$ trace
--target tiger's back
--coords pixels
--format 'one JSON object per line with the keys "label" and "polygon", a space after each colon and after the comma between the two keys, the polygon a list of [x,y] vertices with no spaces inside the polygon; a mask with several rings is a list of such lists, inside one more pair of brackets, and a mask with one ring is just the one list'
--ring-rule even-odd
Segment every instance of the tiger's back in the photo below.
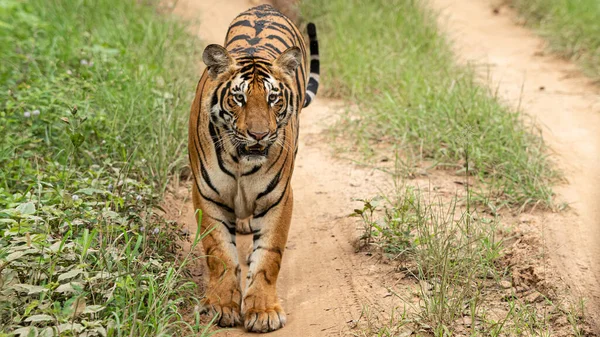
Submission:
{"label": "tiger's back", "polygon": [[[210,45],[204,50],[203,59],[207,67],[199,82],[191,111],[189,127],[189,152],[194,181],[193,196],[195,208],[203,211],[201,226],[203,231],[211,230],[202,240],[210,276],[205,304],[219,315],[219,325],[232,326],[243,322],[248,331],[263,332],[275,330],[285,325],[285,315],[276,294],[276,284],[290,223],[293,201],[291,177],[298,146],[299,112],[314,99],[318,85],[318,52],[314,25],[309,25],[311,48],[310,73],[308,55],[302,34],[294,24],[271,6],[263,5],[241,13],[231,24],[225,39],[225,47]],[[240,289],[240,271],[235,243],[236,233],[253,234],[253,250],[248,259],[249,267],[245,292]]]}

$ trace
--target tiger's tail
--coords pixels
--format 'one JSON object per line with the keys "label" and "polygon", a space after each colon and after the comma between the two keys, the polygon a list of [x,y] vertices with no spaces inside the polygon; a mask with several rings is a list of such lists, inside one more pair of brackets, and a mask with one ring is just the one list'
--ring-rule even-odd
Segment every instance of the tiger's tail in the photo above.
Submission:
{"label": "tiger's tail", "polygon": [[307,107],[314,99],[317,93],[319,84],[320,76],[320,64],[318,46],[318,42],[316,32],[316,26],[312,23],[308,23],[307,30],[309,37],[310,61],[310,74],[306,92],[306,95],[303,107]]}

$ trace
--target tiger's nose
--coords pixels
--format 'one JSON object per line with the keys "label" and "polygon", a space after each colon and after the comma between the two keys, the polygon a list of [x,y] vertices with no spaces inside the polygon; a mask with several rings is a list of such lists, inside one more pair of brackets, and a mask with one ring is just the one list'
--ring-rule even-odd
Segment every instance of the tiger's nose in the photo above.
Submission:
{"label": "tiger's nose", "polygon": [[248,130],[248,134],[253,138],[258,141],[259,141],[266,137],[269,133],[268,131],[264,132],[262,132],[252,131]]}

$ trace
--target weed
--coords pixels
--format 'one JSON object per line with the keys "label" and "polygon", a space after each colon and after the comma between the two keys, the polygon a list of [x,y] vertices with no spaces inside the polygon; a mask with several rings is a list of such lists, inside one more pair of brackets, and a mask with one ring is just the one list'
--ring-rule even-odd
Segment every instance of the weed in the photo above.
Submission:
{"label": "weed", "polygon": [[465,129],[471,133],[469,166],[471,174],[486,182],[486,189],[479,192],[496,211],[503,206],[514,207],[531,207],[539,203],[548,206],[552,204],[552,191],[549,184],[556,175],[546,160],[546,149],[536,129],[529,129],[524,126],[520,114],[501,105],[489,91],[474,81],[474,71],[455,64],[448,42],[437,30],[435,17],[419,0],[367,1],[341,1],[309,0],[302,3],[304,13],[320,27],[320,38],[324,46],[321,58],[324,89],[329,95],[344,97],[357,105],[339,125],[340,134],[351,139],[368,156],[373,154],[377,144],[392,145],[400,149],[408,149],[403,155],[417,156],[417,160],[431,162],[436,166],[457,168],[458,173],[464,172],[466,148],[461,140]]}
{"label": "weed", "polygon": [[162,218],[157,207],[170,176],[178,173],[184,162],[186,120],[194,82],[194,40],[185,34],[183,25],[155,13],[154,7],[133,1],[5,0],[0,5],[0,71],[0,336],[167,336],[184,333],[207,334],[200,322],[187,323],[182,319],[181,306],[196,303],[196,286],[181,272],[190,257],[175,263],[180,232],[176,225]]}

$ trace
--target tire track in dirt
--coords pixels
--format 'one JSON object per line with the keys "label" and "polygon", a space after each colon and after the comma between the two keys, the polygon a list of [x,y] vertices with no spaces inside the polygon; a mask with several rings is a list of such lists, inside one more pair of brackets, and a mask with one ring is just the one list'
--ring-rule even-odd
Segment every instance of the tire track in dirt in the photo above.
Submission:
{"label": "tire track in dirt", "polygon": [[490,87],[498,89],[499,96],[513,106],[519,106],[541,126],[544,138],[555,154],[550,158],[557,162],[567,181],[555,188],[559,201],[567,201],[573,209],[559,214],[546,213],[542,217],[542,229],[547,253],[557,270],[561,271],[563,279],[575,290],[575,294],[588,299],[588,312],[592,317],[592,322],[599,322],[600,315],[600,90],[588,82],[571,63],[544,55],[544,42],[527,29],[514,23],[515,13],[504,7],[496,14],[488,2],[477,0],[430,0],[431,6],[441,13],[440,24],[453,40],[455,51],[463,61],[485,66],[477,68],[482,78],[490,80]]}
{"label": "tire track in dirt", "polygon": [[[300,145],[292,182],[294,190],[294,208],[291,228],[278,283],[278,292],[288,316],[288,323],[284,328],[269,335],[276,336],[348,336],[352,321],[359,318],[364,304],[379,306],[377,297],[384,296],[388,293],[378,278],[381,267],[376,267],[363,256],[357,255],[352,243],[357,239],[357,219],[347,218],[353,207],[352,197],[374,195],[388,181],[380,171],[362,169],[334,158],[330,155],[331,149],[321,133],[335,120],[342,103],[319,98],[301,114]],[[178,0],[174,12],[187,20],[198,20],[198,24],[190,29],[206,43],[222,43],[229,24],[239,13],[259,3],[245,0],[211,1]],[[188,224],[190,231],[194,222],[192,204],[188,197],[178,222]],[[244,261],[251,242],[251,236],[239,236],[238,241],[240,261]],[[247,335],[241,328],[222,332],[221,336],[234,336]],[[243,265],[242,276],[246,272]]]}

